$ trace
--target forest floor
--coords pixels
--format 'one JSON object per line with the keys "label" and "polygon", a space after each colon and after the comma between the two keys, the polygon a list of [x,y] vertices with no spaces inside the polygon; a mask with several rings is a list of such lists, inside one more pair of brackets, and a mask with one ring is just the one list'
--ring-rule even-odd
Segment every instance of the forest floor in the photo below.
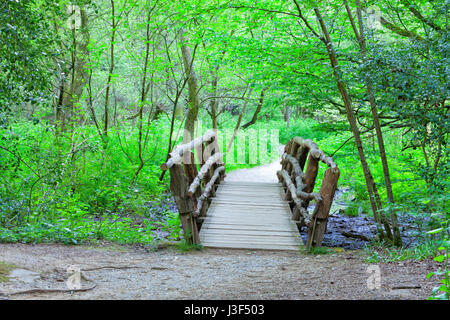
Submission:
{"label": "forest floor", "polygon": [[[271,299],[348,299],[352,300],[383,299],[426,299],[438,280],[424,278],[428,273],[436,270],[438,266],[430,259],[426,261],[407,261],[392,263],[366,264],[364,260],[363,241],[359,239],[349,239],[341,235],[339,228],[345,228],[347,217],[337,216],[331,220],[328,237],[336,248],[327,254],[313,255],[300,252],[252,250],[211,249],[183,252],[172,246],[156,249],[137,245],[125,246],[108,243],[89,245],[70,246],[55,244],[0,244],[0,266],[8,266],[9,280],[0,282],[0,299],[194,299]],[[279,166],[278,162],[254,168],[233,171],[227,174],[227,181],[237,180],[276,182],[275,173]],[[70,276],[69,268],[81,270],[81,291],[69,291],[67,282]],[[373,288],[373,278],[379,270],[380,286]],[[353,229],[358,228],[358,221],[368,224],[366,217],[356,221],[352,216]]]}
{"label": "forest floor", "polygon": [[[409,261],[393,263],[365,264],[361,251],[345,251],[322,255],[308,255],[296,252],[206,249],[200,251],[180,252],[171,247],[151,252],[139,246],[122,246],[110,244],[90,246],[68,246],[52,244],[27,245],[22,244],[0,244],[0,261],[7,263],[14,269],[8,282],[0,282],[0,299],[153,299],[166,300],[199,299],[203,300],[216,299],[267,299],[271,300],[286,299],[348,300],[387,299],[427,299],[436,281],[426,279],[425,275],[437,267],[432,260],[423,262]],[[78,266],[82,274],[81,289],[88,290],[83,292],[72,292],[68,290],[67,282],[70,275],[67,271],[70,266]],[[371,287],[371,278],[377,268],[380,273],[380,288]],[[12,293],[37,288],[44,290],[19,294]],[[60,292],[45,292],[54,289],[67,290]]]}

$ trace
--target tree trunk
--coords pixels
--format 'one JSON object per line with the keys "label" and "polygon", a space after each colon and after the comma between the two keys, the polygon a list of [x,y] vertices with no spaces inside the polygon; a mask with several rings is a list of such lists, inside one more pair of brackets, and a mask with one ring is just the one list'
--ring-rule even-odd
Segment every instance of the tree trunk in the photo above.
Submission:
{"label": "tree trunk", "polygon": [[[194,136],[195,122],[197,119],[199,109],[198,88],[198,80],[193,64],[193,56],[190,48],[188,44],[188,39],[186,35],[186,31],[182,28],[180,37],[182,42],[181,49],[182,55],[185,72],[187,79],[189,96],[188,99],[188,110],[186,118],[185,127],[185,131],[184,140],[189,139],[187,140],[193,139]],[[185,141],[182,143],[187,143],[190,141]],[[191,135],[188,138],[187,135]]]}
{"label": "tree trunk", "polygon": [[217,130],[218,129],[217,125],[218,109],[219,102],[217,98],[216,99],[217,95],[218,89],[217,91],[218,79],[216,74],[212,82],[212,93],[214,97],[210,102],[211,114],[212,126],[213,130]]}
{"label": "tree trunk", "polygon": [[[332,42],[329,33],[318,8],[314,8],[315,14],[319,22],[323,35],[324,36],[320,38],[326,47],[327,51],[333,71],[337,86],[343,100],[347,116],[355,141],[363,171],[374,217],[378,223],[382,222],[388,239],[392,239],[392,235],[389,224],[381,210],[381,204],[379,200],[379,196],[368,164],[366,158],[359,129],[357,125],[356,117],[352,105],[351,99],[349,95],[345,84],[342,78],[342,74]],[[378,230],[381,237],[385,236],[378,224]]]}
{"label": "tree trunk", "polygon": [[114,48],[116,28],[117,26],[115,16],[115,5],[114,0],[111,0],[111,11],[112,9],[111,15],[112,23],[111,28],[110,51],[110,66],[108,72],[106,87],[104,107],[104,126],[103,133],[106,139],[108,134],[109,120],[109,99],[111,83],[112,79],[112,75],[114,71]]}
{"label": "tree trunk", "polygon": [[147,86],[147,73],[149,60],[150,46],[150,26],[151,10],[149,10],[147,16],[146,40],[145,53],[143,74],[141,88],[141,95],[138,107],[139,107],[139,122],[138,129],[139,127],[138,144],[138,156],[140,164],[138,168],[135,173],[135,180],[144,166],[144,162],[142,153],[143,153],[142,137],[143,135],[143,110],[146,100],[148,91],[146,90]]}
{"label": "tree trunk", "polygon": [[[394,204],[394,200],[389,170],[383,137],[375,98],[373,92],[373,88],[369,77],[364,78],[374,126],[376,133],[377,141],[381,159],[388,202]],[[363,61],[367,61],[367,51],[364,33],[364,28],[359,0],[355,0],[359,29],[359,33],[355,24],[349,7],[346,0],[344,0],[345,6],[356,38],[359,45]],[[397,219],[395,212],[391,212],[391,217],[394,239],[394,244],[401,247],[401,239]]]}
{"label": "tree trunk", "polygon": [[75,29],[72,30],[72,43],[70,75],[63,75],[61,80],[59,97],[56,108],[56,118],[59,123],[61,130],[65,131],[66,120],[70,120],[73,115],[75,105],[79,100],[83,92],[85,84],[88,80],[89,74],[85,67],[86,63],[86,58],[89,53],[87,48],[90,38],[88,26],[88,18],[85,10],[80,8],[81,23],[79,31]]}
{"label": "tree trunk", "polygon": [[259,102],[257,107],[255,111],[251,120],[242,126],[243,129],[245,129],[250,126],[254,124],[257,120],[259,114],[262,108],[264,99],[264,93],[267,88],[263,88],[261,91]]}

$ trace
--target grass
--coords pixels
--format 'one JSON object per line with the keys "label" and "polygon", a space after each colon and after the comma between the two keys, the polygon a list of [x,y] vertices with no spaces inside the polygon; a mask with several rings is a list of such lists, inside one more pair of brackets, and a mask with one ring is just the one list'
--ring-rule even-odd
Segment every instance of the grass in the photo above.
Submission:
{"label": "grass", "polygon": [[0,282],[5,282],[9,281],[9,275],[10,271],[16,268],[16,266],[12,264],[0,261]]}
{"label": "grass", "polygon": [[378,263],[382,262],[386,263],[403,261],[408,260],[413,260],[422,261],[433,257],[437,255],[439,244],[438,242],[430,240],[410,248],[398,248],[388,247],[382,243],[377,243],[371,246],[366,247],[365,251],[366,255],[365,262],[368,263]]}
{"label": "grass", "polygon": [[313,255],[318,255],[331,254],[336,252],[330,248],[324,247],[312,247],[309,253]]}
{"label": "grass", "polygon": [[204,246],[200,244],[193,244],[183,239],[184,240],[179,241],[179,242],[176,247],[178,251],[182,252],[199,251],[204,249]]}
{"label": "grass", "polygon": [[300,248],[300,252],[305,254],[318,255],[322,255],[339,253],[345,252],[343,248],[331,248],[322,246],[320,247],[312,247],[311,250],[308,251],[307,249],[302,246]]}

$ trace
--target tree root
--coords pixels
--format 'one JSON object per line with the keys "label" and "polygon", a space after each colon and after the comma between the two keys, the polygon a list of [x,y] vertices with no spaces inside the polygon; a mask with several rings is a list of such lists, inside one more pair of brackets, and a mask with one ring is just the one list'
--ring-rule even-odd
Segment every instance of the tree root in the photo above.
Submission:
{"label": "tree root", "polygon": [[87,281],[93,283],[93,285],[89,287],[85,288],[63,289],[47,289],[37,288],[19,291],[12,292],[8,293],[0,293],[0,295],[7,296],[24,294],[43,293],[53,293],[60,292],[58,293],[73,292],[83,292],[88,291],[94,289],[97,285],[95,282],[87,277],[82,273],[81,272],[81,277],[85,279]]}
{"label": "tree root", "polygon": [[96,267],[83,269],[83,271],[92,271],[104,269],[127,269],[136,268],[140,268],[142,267],[134,266],[99,266],[101,267]]}

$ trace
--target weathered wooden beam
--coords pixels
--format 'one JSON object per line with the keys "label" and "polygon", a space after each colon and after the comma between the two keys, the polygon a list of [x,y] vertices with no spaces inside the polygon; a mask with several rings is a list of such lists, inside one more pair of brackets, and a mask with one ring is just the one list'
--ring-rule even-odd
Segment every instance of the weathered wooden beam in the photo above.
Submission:
{"label": "weathered wooden beam", "polygon": [[194,209],[192,200],[187,196],[188,180],[184,173],[182,166],[178,164],[175,164],[169,168],[170,172],[170,190],[171,190],[178,209],[183,230],[186,240],[195,243],[199,243],[200,239],[199,239],[197,226],[195,218],[192,214]]}
{"label": "weathered wooden beam", "polygon": [[[298,144],[294,141],[292,141],[289,145],[285,153],[291,157],[296,151],[298,147]],[[291,162],[287,159],[285,160],[288,160],[286,166],[285,170],[287,170],[290,175],[292,172],[293,166]]]}
{"label": "weathered wooden beam", "polygon": [[185,174],[187,176],[189,185],[190,184],[193,183],[198,173],[197,167],[195,163],[194,154],[195,153],[189,152],[189,155],[185,153],[184,156],[190,156],[190,160],[188,162],[190,163],[183,163]]}
{"label": "weathered wooden beam", "polygon": [[302,206],[296,205],[293,211],[292,219],[297,222],[300,226],[305,225],[309,222],[311,217],[310,216],[308,213],[308,211]]}
{"label": "weathered wooden beam", "polygon": [[[285,146],[284,151],[284,153],[289,154],[290,149],[293,142],[292,140],[289,140]],[[288,163],[287,160],[286,160],[282,158],[280,163],[281,163],[283,171],[284,170],[285,170],[287,166]]]}
{"label": "weathered wooden beam", "polygon": [[293,220],[296,221],[300,219],[300,221],[309,221],[310,217],[306,209],[303,205],[303,201],[297,196],[297,189],[286,170],[281,170],[277,172],[277,176],[278,176],[280,181],[283,181],[287,189],[286,195],[288,196],[288,201],[292,201],[296,204],[293,212]]}
{"label": "weathered wooden beam", "polygon": [[212,166],[214,164],[221,161],[222,159],[222,155],[221,153],[217,153],[213,155],[204,163],[204,164],[199,171],[197,175],[194,180],[189,187],[187,195],[192,196],[200,185],[201,181],[203,181],[209,170]]}
{"label": "weathered wooden beam", "polygon": [[313,200],[317,200],[321,199],[320,193],[316,193],[304,191],[307,185],[310,190],[310,185],[303,183],[303,179],[305,178],[305,174],[303,172],[297,159],[289,154],[284,153],[282,156],[282,160],[286,160],[292,165],[292,175],[296,178],[290,180],[296,180],[295,186],[296,184],[296,195],[303,200],[309,201],[315,199]]}
{"label": "weathered wooden beam", "polygon": [[175,164],[179,164],[181,161],[184,153],[200,146],[204,142],[209,141],[217,136],[215,131],[209,129],[203,136],[195,139],[188,143],[181,145],[177,146],[170,154],[169,160],[161,165],[161,170],[167,170]]}
{"label": "weathered wooden beam", "polygon": [[320,193],[322,199],[316,202],[316,206],[314,211],[312,220],[309,226],[308,233],[308,238],[307,245],[308,251],[313,247],[321,246],[326,229],[329,213],[334,196],[337,186],[337,182],[340,174],[339,170],[336,166],[336,168],[328,168],[325,172]]}
{"label": "weathered wooden beam", "polygon": [[298,136],[291,139],[300,145],[300,146],[305,147],[309,150],[309,154],[313,156],[316,159],[321,161],[331,168],[333,168],[337,167],[336,163],[334,162],[332,158],[325,155],[323,151],[319,149],[317,145],[312,140],[308,139],[304,139]]}
{"label": "weathered wooden beam", "polygon": [[299,150],[297,151],[296,158],[302,170],[304,170],[305,165],[309,151],[309,148],[306,146],[300,146]]}
{"label": "weathered wooden beam", "polygon": [[289,154],[285,153],[282,155],[282,159],[288,162],[292,167],[293,172],[294,170],[295,176],[305,177],[304,176],[304,174],[296,158]]}
{"label": "weathered wooden beam", "polygon": [[299,151],[301,147],[301,145],[297,143],[294,143],[291,149],[291,154],[295,159],[297,155],[297,154]]}
{"label": "weathered wooden beam", "polygon": [[322,204],[320,208],[315,215],[318,219],[328,219],[329,213],[337,187],[337,184],[340,174],[339,168],[328,168],[325,172],[324,177],[320,191],[320,195],[322,198]]}
{"label": "weathered wooden beam", "polygon": [[319,165],[317,157],[316,159],[311,153],[308,157],[307,167],[306,169],[305,176],[303,181],[305,185],[304,189],[302,191],[309,193],[313,192],[316,179],[318,173]]}
{"label": "weathered wooden beam", "polygon": [[201,199],[206,199],[210,196],[209,195],[215,186],[216,182],[216,180],[220,177],[220,173],[226,169],[224,168],[226,167],[223,166],[219,167],[215,170],[213,175],[210,180],[205,187],[205,188],[200,198]]}
{"label": "weathered wooden beam", "polygon": [[298,198],[296,192],[296,187],[294,183],[292,181],[287,171],[283,169],[284,170],[279,170],[277,173],[278,178],[279,176],[280,181],[284,181],[285,187],[287,188],[287,192],[286,193],[292,200],[296,205],[301,205],[302,203],[301,199]]}
{"label": "weathered wooden beam", "polygon": [[170,169],[170,189],[173,195],[178,208],[179,213],[182,214],[192,212],[193,208],[192,203],[188,197],[187,198],[188,182],[186,175],[185,177],[184,171],[181,165],[175,163]]}
{"label": "weathered wooden beam", "polygon": [[194,216],[198,216],[201,213],[204,202],[207,201],[211,193],[215,186],[216,180],[220,178],[221,174],[225,169],[225,168],[226,167],[222,166],[216,169],[213,175],[210,180],[205,187],[205,188],[202,194],[199,198],[197,202],[197,209],[194,213]]}
{"label": "weathered wooden beam", "polygon": [[308,238],[306,246],[309,251],[313,247],[320,247],[322,244],[323,238],[326,231],[328,219],[320,219],[313,217],[312,221],[309,223],[308,230]]}
{"label": "weathered wooden beam", "polygon": [[320,193],[309,193],[302,191],[301,191],[297,189],[297,196],[303,200],[304,201],[308,201],[313,200],[317,201],[322,200],[322,195],[321,197]]}

